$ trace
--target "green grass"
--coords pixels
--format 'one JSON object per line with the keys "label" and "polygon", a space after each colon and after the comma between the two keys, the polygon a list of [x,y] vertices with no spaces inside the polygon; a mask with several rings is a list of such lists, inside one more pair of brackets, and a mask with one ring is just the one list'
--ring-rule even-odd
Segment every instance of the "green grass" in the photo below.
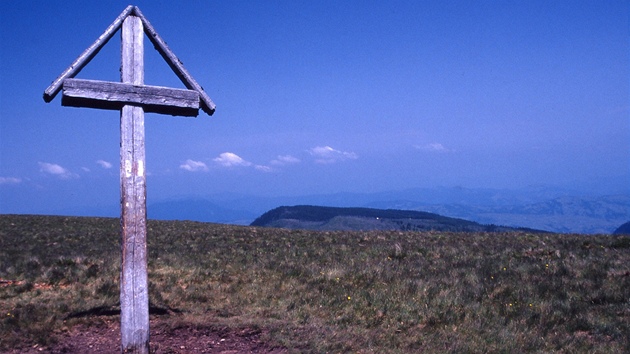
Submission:
{"label": "green grass", "polygon": [[[264,329],[265,340],[297,352],[372,352],[376,353],[433,352],[580,352],[597,353],[630,352],[630,239],[626,237],[518,233],[368,232],[324,232],[246,227],[189,222],[148,221],[150,295],[152,307],[169,310],[168,321],[176,324],[210,324],[235,328],[250,326]],[[53,341],[55,334],[79,322],[94,321],[94,317],[78,315],[118,307],[119,241],[118,219],[1,215],[0,220],[0,278],[18,282],[0,287],[0,350]]]}

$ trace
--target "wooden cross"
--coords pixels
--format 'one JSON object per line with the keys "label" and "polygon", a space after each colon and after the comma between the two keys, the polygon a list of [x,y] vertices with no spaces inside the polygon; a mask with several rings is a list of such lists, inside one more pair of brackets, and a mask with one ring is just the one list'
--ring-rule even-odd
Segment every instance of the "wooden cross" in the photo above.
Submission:
{"label": "wooden cross", "polygon": [[[146,174],[144,132],[144,112],[149,112],[185,116],[197,116],[200,108],[209,115],[214,114],[215,106],[199,84],[194,80],[140,11],[138,7],[129,5],[94,43],[88,48],[45,90],[44,100],[49,103],[63,88],[62,105],[67,106],[120,110],[120,127],[121,237],[122,261],[120,283],[121,327],[122,353],[149,353],[149,304],[147,270],[146,225]],[[121,27],[121,83],[73,79]],[[144,85],[144,57],[143,32],[147,35],[155,47],[188,90]]]}

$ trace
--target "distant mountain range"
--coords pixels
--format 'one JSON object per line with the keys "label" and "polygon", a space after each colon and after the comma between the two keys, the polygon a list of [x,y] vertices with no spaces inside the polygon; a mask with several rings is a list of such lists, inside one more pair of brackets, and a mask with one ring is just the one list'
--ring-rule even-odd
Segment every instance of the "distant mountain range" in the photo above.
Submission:
{"label": "distant mountain range", "polygon": [[268,211],[251,223],[251,226],[274,227],[296,229],[325,230],[367,230],[436,231],[469,232],[496,232],[519,231],[543,232],[539,230],[521,229],[492,225],[484,225],[466,220],[441,216],[433,213],[405,210],[358,208],[326,207],[316,206],[282,206]]}
{"label": "distant mountain range", "polygon": [[431,205],[410,201],[388,202],[379,202],[370,204],[369,206],[385,208],[395,208],[428,211],[443,215],[471,220],[484,224],[488,223],[511,226],[519,226],[552,231],[562,233],[609,234],[622,224],[630,219],[630,196],[622,195],[590,197],[580,197],[564,196],[528,204],[506,205],[478,205],[463,203],[454,203],[435,205]]}
{"label": "distant mountain range", "polygon": [[[165,220],[190,220],[231,224],[247,225],[266,212],[283,205],[312,205],[336,207],[356,207],[424,211],[449,217],[469,220],[482,224],[490,224],[529,228],[562,233],[611,234],[621,225],[630,221],[630,192],[622,191],[618,194],[585,196],[574,190],[540,186],[518,189],[494,189],[451,187],[421,188],[373,193],[343,193],[278,197],[265,197],[232,193],[201,196],[185,196],[154,201],[149,195],[147,212],[149,218]],[[61,209],[48,209],[37,213],[64,215],[99,216],[119,216],[119,206],[115,203],[111,205],[99,206],[92,205]]]}
{"label": "distant mountain range", "polygon": [[189,220],[230,224],[245,225],[249,224],[253,219],[260,215],[260,213],[236,208],[224,207],[204,199],[179,199],[175,200],[163,201],[150,204],[147,208],[148,217],[152,219],[169,220]]}
{"label": "distant mountain range", "polygon": [[338,207],[355,207],[421,211],[433,213],[448,217],[470,220],[482,224],[502,225],[512,227],[522,227],[561,233],[610,234],[621,225],[630,220],[630,194],[625,194],[598,196],[581,196],[569,195],[572,191],[562,189],[542,187],[532,187],[516,190],[453,188],[442,187],[438,188],[415,189],[374,193],[350,193],[281,197],[263,197],[229,194],[161,201],[148,204],[148,214],[150,218],[163,219],[181,219],[247,225],[266,212],[283,205],[312,205]]}

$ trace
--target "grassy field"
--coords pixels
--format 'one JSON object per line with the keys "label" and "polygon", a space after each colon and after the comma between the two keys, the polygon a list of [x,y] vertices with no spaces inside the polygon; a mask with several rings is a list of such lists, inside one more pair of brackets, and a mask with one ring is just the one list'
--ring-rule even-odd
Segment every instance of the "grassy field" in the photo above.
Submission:
{"label": "grassy field", "polygon": [[[296,352],[372,352],[376,353],[435,352],[520,352],[613,353],[630,352],[630,237],[514,233],[372,232],[324,232],[247,227],[189,222],[150,221],[148,225],[150,298],[152,307],[168,314],[162,316],[175,323],[211,323],[232,328],[247,326],[264,329],[266,341]],[[118,280],[120,256],[118,219],[0,215],[0,350],[47,343],[74,325],[89,323],[101,314],[118,310]]]}

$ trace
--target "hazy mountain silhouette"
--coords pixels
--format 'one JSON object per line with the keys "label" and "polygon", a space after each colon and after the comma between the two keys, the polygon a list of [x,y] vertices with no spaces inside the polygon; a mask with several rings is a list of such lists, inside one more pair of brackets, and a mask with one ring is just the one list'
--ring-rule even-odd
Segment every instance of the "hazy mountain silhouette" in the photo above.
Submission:
{"label": "hazy mountain silhouette", "polygon": [[461,232],[501,232],[521,230],[521,231],[540,232],[544,231],[521,228],[516,228],[492,225],[484,225],[466,220],[447,217],[432,213],[408,210],[357,208],[328,207],[305,205],[299,206],[284,206],[273,209],[265,213],[250,224],[253,226],[274,227],[296,229],[327,230],[390,230],[413,231],[425,231],[429,230]]}
{"label": "hazy mountain silhouette", "polygon": [[630,235],[630,221],[629,221],[618,227],[613,233],[613,234],[618,235]]}

